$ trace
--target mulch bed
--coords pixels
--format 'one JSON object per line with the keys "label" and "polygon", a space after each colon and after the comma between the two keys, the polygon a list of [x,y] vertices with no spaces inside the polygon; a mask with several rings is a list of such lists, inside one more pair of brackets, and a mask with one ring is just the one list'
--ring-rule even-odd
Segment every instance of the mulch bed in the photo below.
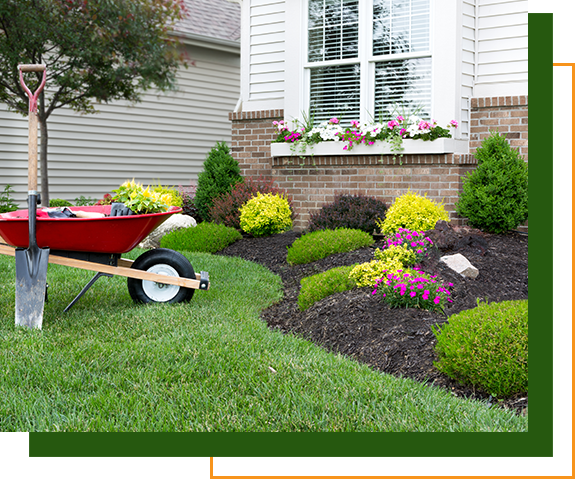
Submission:
{"label": "mulch bed", "polygon": [[[295,232],[286,233],[264,238],[245,238],[236,242],[217,254],[235,256],[259,263],[281,276],[284,287],[284,299],[263,311],[262,317],[270,328],[303,337],[330,351],[342,353],[385,373],[408,378],[446,389],[457,396],[482,400],[522,413],[529,402],[526,392],[497,402],[484,392],[457,382],[437,370],[432,363],[438,359],[434,351],[436,341],[431,328],[432,324],[445,322],[447,318],[443,314],[419,309],[389,309],[381,296],[371,294],[370,288],[358,288],[329,296],[302,313],[297,304],[301,278],[337,267],[373,260],[374,248],[383,244],[379,239],[374,246],[331,256],[309,264],[291,266],[286,262],[287,248],[302,234]],[[466,237],[460,240],[455,250],[443,254],[462,253],[480,272],[476,279],[464,278],[438,261],[440,253],[435,253],[421,266],[426,271],[437,274],[444,282],[454,284],[452,294],[453,303],[445,305],[446,316],[475,307],[478,298],[491,302],[528,299],[528,235],[512,232],[502,235],[484,233],[464,227]]]}

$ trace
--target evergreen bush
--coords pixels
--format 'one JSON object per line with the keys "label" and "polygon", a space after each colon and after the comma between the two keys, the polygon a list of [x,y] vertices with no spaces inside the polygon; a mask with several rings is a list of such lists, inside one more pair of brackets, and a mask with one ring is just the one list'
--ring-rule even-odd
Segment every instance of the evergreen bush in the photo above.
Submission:
{"label": "evergreen bush", "polygon": [[361,195],[352,195],[345,193],[336,194],[333,202],[323,206],[318,212],[310,212],[309,230],[313,231],[325,229],[346,228],[358,229],[371,234],[375,231],[379,231],[380,229],[378,221],[382,219],[388,208],[387,204],[380,200],[373,197]]}
{"label": "evergreen bush", "polygon": [[236,230],[226,226],[208,222],[202,222],[193,227],[183,228],[167,234],[161,238],[160,247],[167,248],[178,251],[187,251],[196,252],[215,253],[242,238],[241,234]]}
{"label": "evergreen bush", "polygon": [[210,220],[209,209],[214,198],[221,194],[227,193],[231,191],[233,185],[243,180],[240,174],[240,170],[238,162],[231,156],[229,146],[224,142],[218,142],[209,153],[204,163],[204,170],[199,174],[197,188],[194,200],[194,204],[202,219],[206,221]]}
{"label": "evergreen bush", "polygon": [[240,216],[241,230],[250,234],[255,237],[262,237],[284,232],[291,229],[293,224],[291,208],[286,198],[278,194],[274,195],[270,193],[264,194],[259,193],[242,206]]}
{"label": "evergreen bush", "polygon": [[455,380],[475,386],[494,396],[501,398],[528,391],[528,300],[508,301],[488,304],[478,300],[477,307],[449,317],[448,323],[442,326],[432,326],[437,342],[435,348],[439,360],[433,364],[436,368]]}
{"label": "evergreen bush", "polygon": [[478,160],[478,167],[468,175],[462,177],[463,187],[456,205],[456,210],[460,216],[467,218],[470,225],[488,232],[501,234],[515,228],[524,222],[528,216],[528,166],[516,149],[512,149],[504,136],[494,131],[476,151],[475,156]]}

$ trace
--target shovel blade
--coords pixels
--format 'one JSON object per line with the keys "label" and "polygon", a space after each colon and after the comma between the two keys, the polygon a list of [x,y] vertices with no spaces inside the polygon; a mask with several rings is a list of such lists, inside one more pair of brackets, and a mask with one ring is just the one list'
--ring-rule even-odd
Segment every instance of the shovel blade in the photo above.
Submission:
{"label": "shovel blade", "polygon": [[16,295],[15,318],[16,325],[24,326],[31,328],[41,329],[43,316],[45,298],[47,274],[49,254],[49,249],[41,249],[37,247],[34,251],[27,249],[15,249],[16,277]]}

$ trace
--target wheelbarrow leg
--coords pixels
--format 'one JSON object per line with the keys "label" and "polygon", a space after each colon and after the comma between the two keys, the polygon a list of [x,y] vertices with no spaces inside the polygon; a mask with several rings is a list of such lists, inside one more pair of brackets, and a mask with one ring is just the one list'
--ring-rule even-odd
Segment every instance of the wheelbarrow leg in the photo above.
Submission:
{"label": "wheelbarrow leg", "polygon": [[73,300],[64,310],[63,312],[67,312],[85,293],[99,278],[103,276],[112,277],[112,274],[102,273],[104,272],[97,272],[95,276],[90,280]]}

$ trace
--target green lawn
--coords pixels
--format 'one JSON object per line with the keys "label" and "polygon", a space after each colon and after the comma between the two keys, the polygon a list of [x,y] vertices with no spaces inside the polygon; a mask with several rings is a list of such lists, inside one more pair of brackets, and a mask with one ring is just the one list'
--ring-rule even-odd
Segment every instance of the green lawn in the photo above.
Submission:
{"label": "green lawn", "polygon": [[[23,329],[14,325],[14,258],[0,256],[0,431],[527,431],[527,418],[452,396],[448,392],[377,372],[350,359],[329,353],[302,339],[269,330],[259,316],[261,310],[281,298],[281,279],[261,266],[236,258],[185,252],[197,272],[204,269],[210,273],[211,285],[209,292],[197,291],[189,304],[137,306],[130,300],[124,277],[101,278],[66,315],[61,312],[93,274],[89,272],[49,264],[49,300],[45,305],[43,331]],[[135,249],[129,256],[135,259],[141,251]]]}

